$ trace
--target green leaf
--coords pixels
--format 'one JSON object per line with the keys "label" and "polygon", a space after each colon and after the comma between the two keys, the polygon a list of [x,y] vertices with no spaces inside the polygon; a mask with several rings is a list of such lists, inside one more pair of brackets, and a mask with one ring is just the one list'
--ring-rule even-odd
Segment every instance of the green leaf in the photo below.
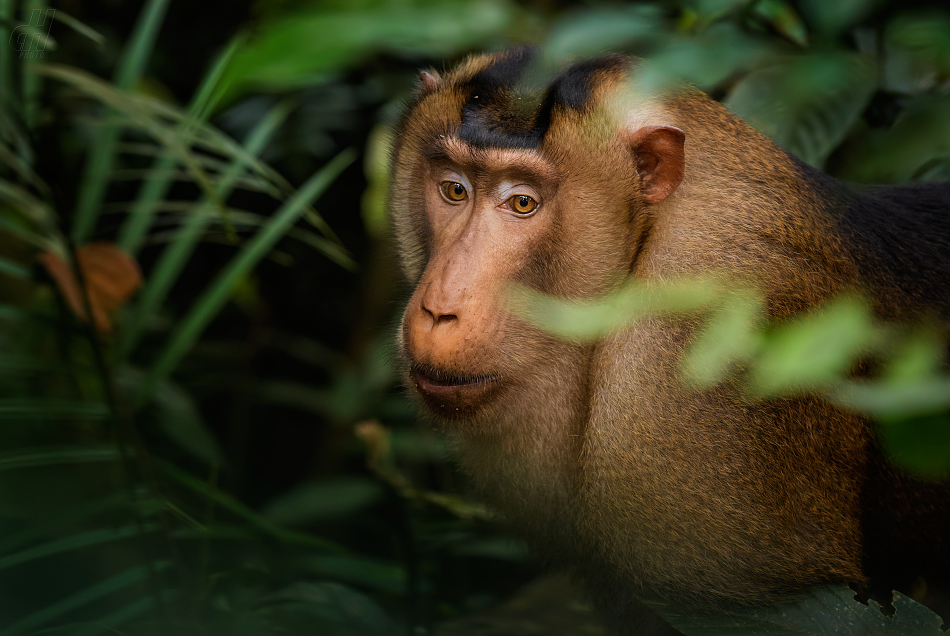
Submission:
{"label": "green leaf", "polygon": [[660,283],[634,281],[621,289],[598,299],[584,300],[555,298],[525,287],[513,286],[509,299],[509,309],[518,316],[554,335],[572,341],[595,341],[649,315],[673,315],[697,312],[707,307],[723,294],[723,283],[711,277],[702,277],[667,281]]}
{"label": "green leaf", "polygon": [[707,323],[690,345],[682,364],[684,375],[696,389],[703,390],[724,380],[734,365],[751,359],[763,344],[761,325],[765,317],[764,299],[759,292],[736,290],[723,297],[720,305],[707,320]]}
{"label": "green leaf", "polygon": [[836,0],[832,2],[825,0],[801,0],[802,11],[818,31],[830,34],[836,33],[853,25],[866,15],[872,11],[875,6],[880,4],[880,0]]}
{"label": "green leaf", "polygon": [[738,82],[724,102],[727,107],[782,147],[813,166],[821,167],[831,153],[849,133],[866,107],[876,86],[874,67],[866,58],[850,53],[830,53],[794,57],[751,73]]}
{"label": "green leaf", "polygon": [[[93,230],[98,217],[114,161],[116,144],[119,138],[119,129],[112,125],[104,125],[97,132],[81,178],[76,211],[73,219],[72,236],[75,243],[81,245],[87,241]],[[129,40],[120,58],[114,81],[115,88],[124,91],[131,90],[141,77],[162,23],[169,0],[147,0]]]}
{"label": "green leaf", "polygon": [[278,210],[270,220],[231,260],[198,300],[170,337],[161,354],[152,366],[149,377],[140,396],[140,400],[152,391],[155,386],[169,374],[191,347],[207,325],[223,306],[238,283],[266,254],[306,210],[313,200],[322,194],[344,168],[354,160],[355,153],[348,149],[336,157],[314,176],[288,201]]}
{"label": "green leaf", "polygon": [[870,309],[863,300],[852,297],[843,297],[816,311],[800,317],[776,328],[767,337],[754,367],[749,375],[749,387],[760,396],[773,396],[797,393],[825,386],[842,377],[851,367],[859,356],[875,349],[882,341],[884,334],[872,321]]}
{"label": "green leaf", "polygon": [[[151,224],[155,205],[160,200],[164,198],[170,188],[171,180],[166,173],[177,164],[173,154],[166,154],[159,157],[150,171],[151,175],[142,186],[135,204],[126,218],[120,231],[117,243],[123,249],[133,255],[137,253]],[[205,76],[194,96],[188,110],[189,118],[183,125],[189,128],[194,128],[204,123],[210,114],[209,101],[228,63],[242,40],[236,37],[220,56],[211,69]],[[223,199],[228,195],[223,191],[226,186],[219,187],[219,195]],[[233,172],[238,173],[241,168],[235,168]],[[190,138],[187,131],[182,134]],[[236,175],[230,175],[232,182]]]}
{"label": "green leaf", "polygon": [[467,50],[501,34],[516,23],[513,4],[499,0],[411,0],[406,2],[389,2],[348,10],[320,7],[266,22],[258,27],[255,35],[235,58],[222,83],[224,94],[222,101],[230,101],[249,90],[287,90],[319,82],[330,73],[344,69],[362,59],[383,51],[412,55],[448,56],[455,52]]}
{"label": "green leaf", "polygon": [[841,177],[847,179],[864,183],[898,183],[911,181],[920,176],[930,166],[932,161],[950,153],[950,96],[923,94],[910,99],[889,129],[872,129],[845,150]]}
{"label": "green leaf", "polygon": [[141,566],[130,569],[120,574],[90,586],[28,616],[0,630],[0,636],[13,636],[33,631],[38,627],[51,621],[66,613],[131,586],[144,580],[154,571],[160,571],[165,569],[170,565],[166,562],[159,562],[149,566]]}
{"label": "green leaf", "polygon": [[[137,344],[146,320],[155,313],[164,301],[171,287],[180,275],[206,227],[213,220],[215,211],[209,201],[203,200],[191,214],[172,242],[164,249],[150,275],[128,322],[121,332],[118,359],[125,359]],[[291,106],[285,101],[271,110],[249,133],[244,147],[247,157],[257,157],[289,114]],[[248,164],[240,157],[223,174],[218,183],[218,193],[221,199],[225,199],[230,195],[233,184]]]}
{"label": "green leaf", "polygon": [[665,24],[659,7],[646,5],[589,7],[584,10],[569,13],[555,23],[543,45],[542,54],[554,68],[572,59],[588,57],[603,52],[628,48],[631,43],[643,40],[653,42],[663,35]]}
{"label": "green leaf", "polygon": [[116,447],[111,445],[87,445],[85,446],[47,446],[22,449],[0,454],[0,471],[6,470],[66,464],[105,462],[117,461],[121,459],[121,455]]}
{"label": "green leaf", "polygon": [[319,634],[323,636],[388,636],[396,632],[394,627],[382,609],[368,597],[348,587],[334,583],[319,583],[299,582],[265,598],[262,606],[258,611],[280,625],[286,633]]}
{"label": "green leaf", "polygon": [[274,523],[284,526],[299,527],[330,519],[346,517],[377,502],[383,496],[383,490],[377,481],[366,477],[345,477],[341,476],[302,484],[268,504],[262,511],[262,515]]}
{"label": "green leaf", "polygon": [[137,525],[90,531],[72,535],[52,541],[12,554],[0,558],[0,569],[4,569],[40,558],[63,553],[86,547],[120,540],[141,535],[142,533],[154,530],[155,526],[141,526]]}
{"label": "green leaf", "polygon": [[395,595],[406,594],[407,574],[403,566],[364,556],[316,555],[299,557],[295,562],[296,567],[321,578],[339,581]]}
{"label": "green leaf", "polygon": [[102,420],[107,419],[112,415],[109,407],[103,403],[44,398],[40,399],[22,398],[0,399],[0,420],[21,419],[83,419]]}
{"label": "green leaf", "polygon": [[813,589],[800,600],[771,608],[743,610],[727,610],[718,615],[700,616],[684,616],[671,611],[668,606],[651,604],[657,612],[686,636],[845,636],[937,636],[945,633],[940,629],[942,619],[923,606],[895,591],[893,596],[894,616],[887,616],[881,613],[881,606],[872,601],[868,606],[854,600],[854,592],[846,587],[826,587]]}
{"label": "green leaf", "polygon": [[787,39],[805,48],[808,44],[808,34],[805,26],[792,6],[782,0],[760,0],[754,3],[754,13]]}

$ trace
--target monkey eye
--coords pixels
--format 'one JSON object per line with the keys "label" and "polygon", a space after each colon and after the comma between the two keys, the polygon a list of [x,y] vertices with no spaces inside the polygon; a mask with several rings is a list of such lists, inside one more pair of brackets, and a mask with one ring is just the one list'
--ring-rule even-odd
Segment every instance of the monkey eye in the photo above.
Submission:
{"label": "monkey eye", "polygon": [[452,181],[445,181],[440,184],[440,189],[444,197],[450,201],[455,202],[461,202],[467,198],[467,192],[464,186],[460,183]]}
{"label": "monkey eye", "polygon": [[515,195],[506,201],[509,208],[519,215],[527,215],[532,213],[537,209],[539,204],[531,197],[526,195]]}

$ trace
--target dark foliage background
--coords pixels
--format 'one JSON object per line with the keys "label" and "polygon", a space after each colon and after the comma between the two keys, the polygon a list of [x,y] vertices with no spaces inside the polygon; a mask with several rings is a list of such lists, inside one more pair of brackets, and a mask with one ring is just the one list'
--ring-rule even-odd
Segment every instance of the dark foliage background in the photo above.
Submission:
{"label": "dark foliage background", "polygon": [[[606,50],[625,50],[649,59],[642,81],[687,80],[710,92],[790,151],[840,177],[866,183],[950,179],[950,12],[943,1],[676,0],[635,3],[490,0],[259,0],[222,4],[151,0],[141,4],[104,0],[0,0],[0,636],[47,633],[424,634],[437,623],[492,606],[537,574],[524,549],[487,523],[488,513],[470,501],[437,436],[418,424],[393,369],[392,332],[406,294],[392,250],[385,210],[387,133],[422,68],[447,66],[468,53],[525,43],[539,44],[550,64]],[[877,325],[858,301],[798,324],[753,327],[746,316],[718,315],[711,327],[729,347],[698,352],[698,376],[718,382],[737,356],[770,372],[762,394],[819,389],[877,417],[896,461],[921,474],[941,479],[950,468],[950,436],[946,417],[950,388],[937,332]],[[846,379],[856,357],[870,353],[884,361],[880,384],[855,386]],[[590,311],[572,318],[572,328],[608,328]],[[117,251],[132,255],[142,275]]]}

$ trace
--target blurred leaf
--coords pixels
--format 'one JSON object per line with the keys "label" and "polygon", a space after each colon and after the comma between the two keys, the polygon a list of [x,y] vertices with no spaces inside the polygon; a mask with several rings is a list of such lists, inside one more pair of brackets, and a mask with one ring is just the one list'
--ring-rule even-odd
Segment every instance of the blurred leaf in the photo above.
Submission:
{"label": "blurred leaf", "polygon": [[741,610],[726,610],[715,616],[684,616],[673,613],[668,605],[650,604],[659,613],[686,636],[805,636],[819,634],[823,636],[937,636],[944,633],[941,629],[942,619],[925,607],[897,592],[893,594],[894,615],[890,617],[881,613],[881,606],[872,601],[868,606],[854,600],[855,593],[846,586],[814,588],[803,595],[801,600],[772,608]]}
{"label": "blurred leaf", "polygon": [[555,298],[525,287],[513,287],[509,299],[509,309],[520,317],[554,335],[568,340],[595,341],[651,314],[667,315],[696,312],[710,306],[723,292],[723,282],[707,277],[666,281],[654,284],[635,281],[623,288],[598,299],[586,300]]}
{"label": "blurred leaf", "polygon": [[[128,324],[121,335],[119,358],[124,359],[130,354],[138,342],[146,319],[159,309],[172,285],[179,277],[201,236],[204,230],[213,219],[214,210],[208,200],[202,200],[191,213],[171,244],[163,250],[148,279]],[[244,148],[248,157],[257,157],[289,114],[290,104],[285,101],[268,112],[248,134]],[[233,183],[248,165],[240,156],[224,173],[218,181],[219,195],[224,200],[230,195]]]}
{"label": "blurred leaf", "polygon": [[0,471],[4,470],[77,463],[118,461],[121,457],[119,450],[111,445],[75,445],[71,446],[48,446],[20,449],[6,453],[0,455]]}
{"label": "blurred leaf", "polygon": [[265,598],[262,607],[257,611],[279,624],[284,632],[328,636],[389,636],[396,631],[381,608],[369,598],[345,586],[333,583],[319,583],[299,582]]}
{"label": "blurred leaf", "polygon": [[720,307],[713,312],[697,338],[692,342],[682,363],[685,376],[697,389],[702,390],[724,380],[734,365],[752,359],[764,341],[759,328],[765,317],[764,299],[758,292],[737,290],[723,298]]}
{"label": "blurred leaf", "polygon": [[307,555],[296,561],[296,566],[317,576],[396,595],[406,594],[407,576],[406,571],[402,566],[363,556]]}
{"label": "blurred leaf", "polygon": [[389,167],[392,142],[392,128],[381,124],[372,129],[367,140],[364,156],[364,171],[367,181],[367,187],[363,194],[361,208],[364,227],[369,235],[379,240],[389,232],[389,219],[387,207],[389,184]]}
{"label": "blurred leaf", "polygon": [[12,554],[0,557],[0,569],[9,568],[33,560],[87,547],[134,537],[153,530],[153,526],[135,526],[97,530],[70,535],[63,538],[52,541]]}
{"label": "blurred leaf", "polygon": [[852,366],[860,355],[870,352],[880,343],[883,334],[871,319],[871,313],[865,301],[852,297],[842,297],[819,309],[775,328],[767,337],[757,361],[749,376],[749,387],[762,397],[797,393],[821,387],[843,376]]}
{"label": "blurred leaf", "polygon": [[805,26],[792,6],[782,0],[758,0],[754,5],[754,13],[779,33],[799,46],[804,47],[808,46],[808,34]]}
{"label": "blurred leaf", "polygon": [[160,460],[156,462],[168,476],[183,485],[209,499],[222,508],[243,519],[259,530],[266,533],[283,542],[313,548],[331,553],[347,553],[344,549],[332,542],[314,535],[295,532],[279,527],[268,519],[252,510],[232,496],[178,468],[167,462]]}
{"label": "blurred leaf", "polygon": [[902,417],[932,415],[950,408],[950,378],[943,376],[922,379],[910,382],[853,382],[845,383],[832,394],[835,400],[851,409],[867,413],[877,418],[888,419],[898,419]]}
{"label": "blurred leaf", "polygon": [[515,5],[503,0],[408,0],[404,2],[387,2],[371,7],[345,11],[333,8],[317,8],[264,23],[257,30],[256,35],[237,55],[222,82],[225,93],[221,101],[228,101],[249,90],[285,90],[316,83],[326,74],[345,69],[350,65],[377,52],[392,51],[407,55],[447,56],[484,43],[490,38],[500,35],[515,23]]}
{"label": "blurred leaf", "polygon": [[[882,418],[877,429],[878,437],[892,461],[906,470],[916,475],[935,480],[942,480],[950,475],[950,416],[946,412],[950,404],[950,379],[944,379],[942,390],[944,406],[942,414],[905,417],[915,409],[908,409],[899,417],[892,419]],[[924,398],[936,396],[931,392]]]}
{"label": "blurred leaf", "polygon": [[828,156],[850,131],[866,107],[876,86],[875,70],[868,59],[854,54],[837,52],[835,53],[792,57],[781,63],[752,72],[739,82],[723,102],[727,107],[782,147],[813,166],[822,167]]}
{"label": "blurred leaf", "polygon": [[[150,176],[142,186],[134,206],[125,219],[117,240],[118,244],[126,251],[133,255],[137,253],[151,224],[155,204],[165,197],[171,184],[167,172],[177,164],[174,155],[169,153],[159,156],[149,172]],[[189,127],[200,126],[209,116],[213,106],[208,103],[228,63],[241,43],[242,38],[234,38],[206,75],[192,99],[187,113],[191,116],[183,125]],[[219,193],[223,199],[227,194],[222,191],[229,186],[222,184]]]}
{"label": "blurred leaf", "polygon": [[868,130],[860,139],[845,148],[841,177],[847,179],[864,183],[900,183],[914,180],[929,162],[950,152],[950,96],[922,94],[910,99],[889,129],[876,128]]}
{"label": "blurred leaf", "polygon": [[[109,333],[112,328],[111,316],[128,300],[141,284],[142,276],[137,263],[127,254],[112,243],[96,242],[84,246],[76,252],[77,264],[81,271],[93,317],[93,322],[99,333]],[[84,321],[89,321],[82,289],[72,268],[55,252],[48,250],[39,257],[75,315]]]}
{"label": "blurred leaf", "polygon": [[[80,181],[77,205],[73,219],[72,237],[77,244],[85,243],[93,231],[105,193],[115,156],[115,145],[119,138],[119,128],[105,124],[97,132]],[[117,90],[131,90],[140,78],[160,29],[169,0],[147,0],[126,46],[115,73],[114,85]]]}
{"label": "blurred leaf", "polygon": [[634,84],[638,92],[647,94],[662,91],[683,82],[694,85],[704,90],[713,89],[736,73],[759,66],[775,57],[774,51],[763,43],[744,34],[736,25],[729,22],[722,22],[713,25],[696,36],[671,38],[665,47],[642,62],[636,69]]}
{"label": "blurred leaf", "polygon": [[178,386],[166,381],[159,384],[153,395],[153,404],[158,408],[158,422],[163,432],[173,441],[193,456],[207,464],[221,465],[226,463],[224,454],[215,437],[207,427],[191,397]]}
{"label": "blurred leaf", "polygon": [[161,571],[170,565],[166,562],[158,562],[148,566],[141,566],[130,569],[125,572],[90,586],[79,592],[75,593],[0,630],[0,636],[10,636],[30,632],[68,612],[145,580],[154,571]]}
{"label": "blurred leaf", "polygon": [[21,419],[83,419],[102,420],[107,419],[112,415],[109,407],[105,403],[95,402],[74,401],[62,399],[39,398],[35,399],[27,398],[0,399],[0,420]]}
{"label": "blurred leaf", "polygon": [[316,174],[288,201],[275,213],[269,222],[235,255],[224,269],[208,287],[170,337],[168,343],[152,367],[149,378],[140,397],[145,397],[155,385],[169,374],[191,347],[204,329],[228,299],[234,287],[266,254],[306,210],[313,200],[322,194],[342,171],[354,158],[353,151],[345,151],[328,163]]}
{"label": "blurred leaf", "polygon": [[369,478],[368,477],[339,477],[305,483],[268,504],[262,511],[262,515],[272,522],[283,526],[298,527],[309,525],[315,522],[344,517],[374,504],[382,497],[383,491],[378,482]]}
{"label": "blurred leaf", "polygon": [[906,51],[914,58],[924,63],[932,70],[944,74],[950,71],[950,13],[934,13],[930,14],[916,13],[893,20],[887,27],[887,38],[893,44]]}
{"label": "blurred leaf", "polygon": [[566,14],[553,25],[543,45],[542,54],[553,68],[575,59],[589,57],[600,53],[628,48],[630,44],[642,40],[653,42],[662,37],[666,31],[662,12],[659,7],[650,5],[614,6],[607,5],[586,7]]}
{"label": "blurred leaf", "polygon": [[874,9],[876,5],[880,4],[880,0],[801,0],[801,9],[817,31],[834,34],[853,25]]}

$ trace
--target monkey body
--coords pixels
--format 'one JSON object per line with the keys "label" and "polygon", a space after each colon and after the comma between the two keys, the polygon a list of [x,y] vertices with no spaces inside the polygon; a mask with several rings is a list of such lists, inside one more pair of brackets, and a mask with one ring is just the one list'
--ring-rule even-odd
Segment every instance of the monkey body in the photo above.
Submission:
{"label": "monkey body", "polygon": [[[642,598],[694,612],[773,603],[820,584],[912,580],[923,561],[945,567],[949,559],[941,530],[950,530],[950,500],[946,486],[920,486],[885,465],[866,419],[811,396],[750,403],[730,384],[699,392],[685,388],[676,370],[696,326],[694,319],[647,318],[592,345],[560,341],[506,313],[504,287],[514,281],[559,297],[584,298],[603,294],[630,277],[649,283],[713,270],[754,281],[766,294],[769,315],[778,320],[819,305],[840,291],[861,289],[873,296],[880,316],[898,321],[929,314],[950,318],[950,229],[947,185],[858,191],[802,164],[698,91],[683,89],[661,97],[629,98],[630,60],[616,56],[581,62],[559,76],[540,97],[524,106],[515,86],[530,57],[525,51],[472,58],[442,78],[423,73],[420,91],[397,130],[391,201],[404,269],[415,290],[399,330],[407,382],[452,441],[461,465],[482,493],[542,556],[575,572],[618,626],[628,624]],[[869,528],[901,507],[900,522]],[[901,525],[931,529],[904,533],[901,546],[896,543]],[[907,236],[926,222],[927,236]]]}

